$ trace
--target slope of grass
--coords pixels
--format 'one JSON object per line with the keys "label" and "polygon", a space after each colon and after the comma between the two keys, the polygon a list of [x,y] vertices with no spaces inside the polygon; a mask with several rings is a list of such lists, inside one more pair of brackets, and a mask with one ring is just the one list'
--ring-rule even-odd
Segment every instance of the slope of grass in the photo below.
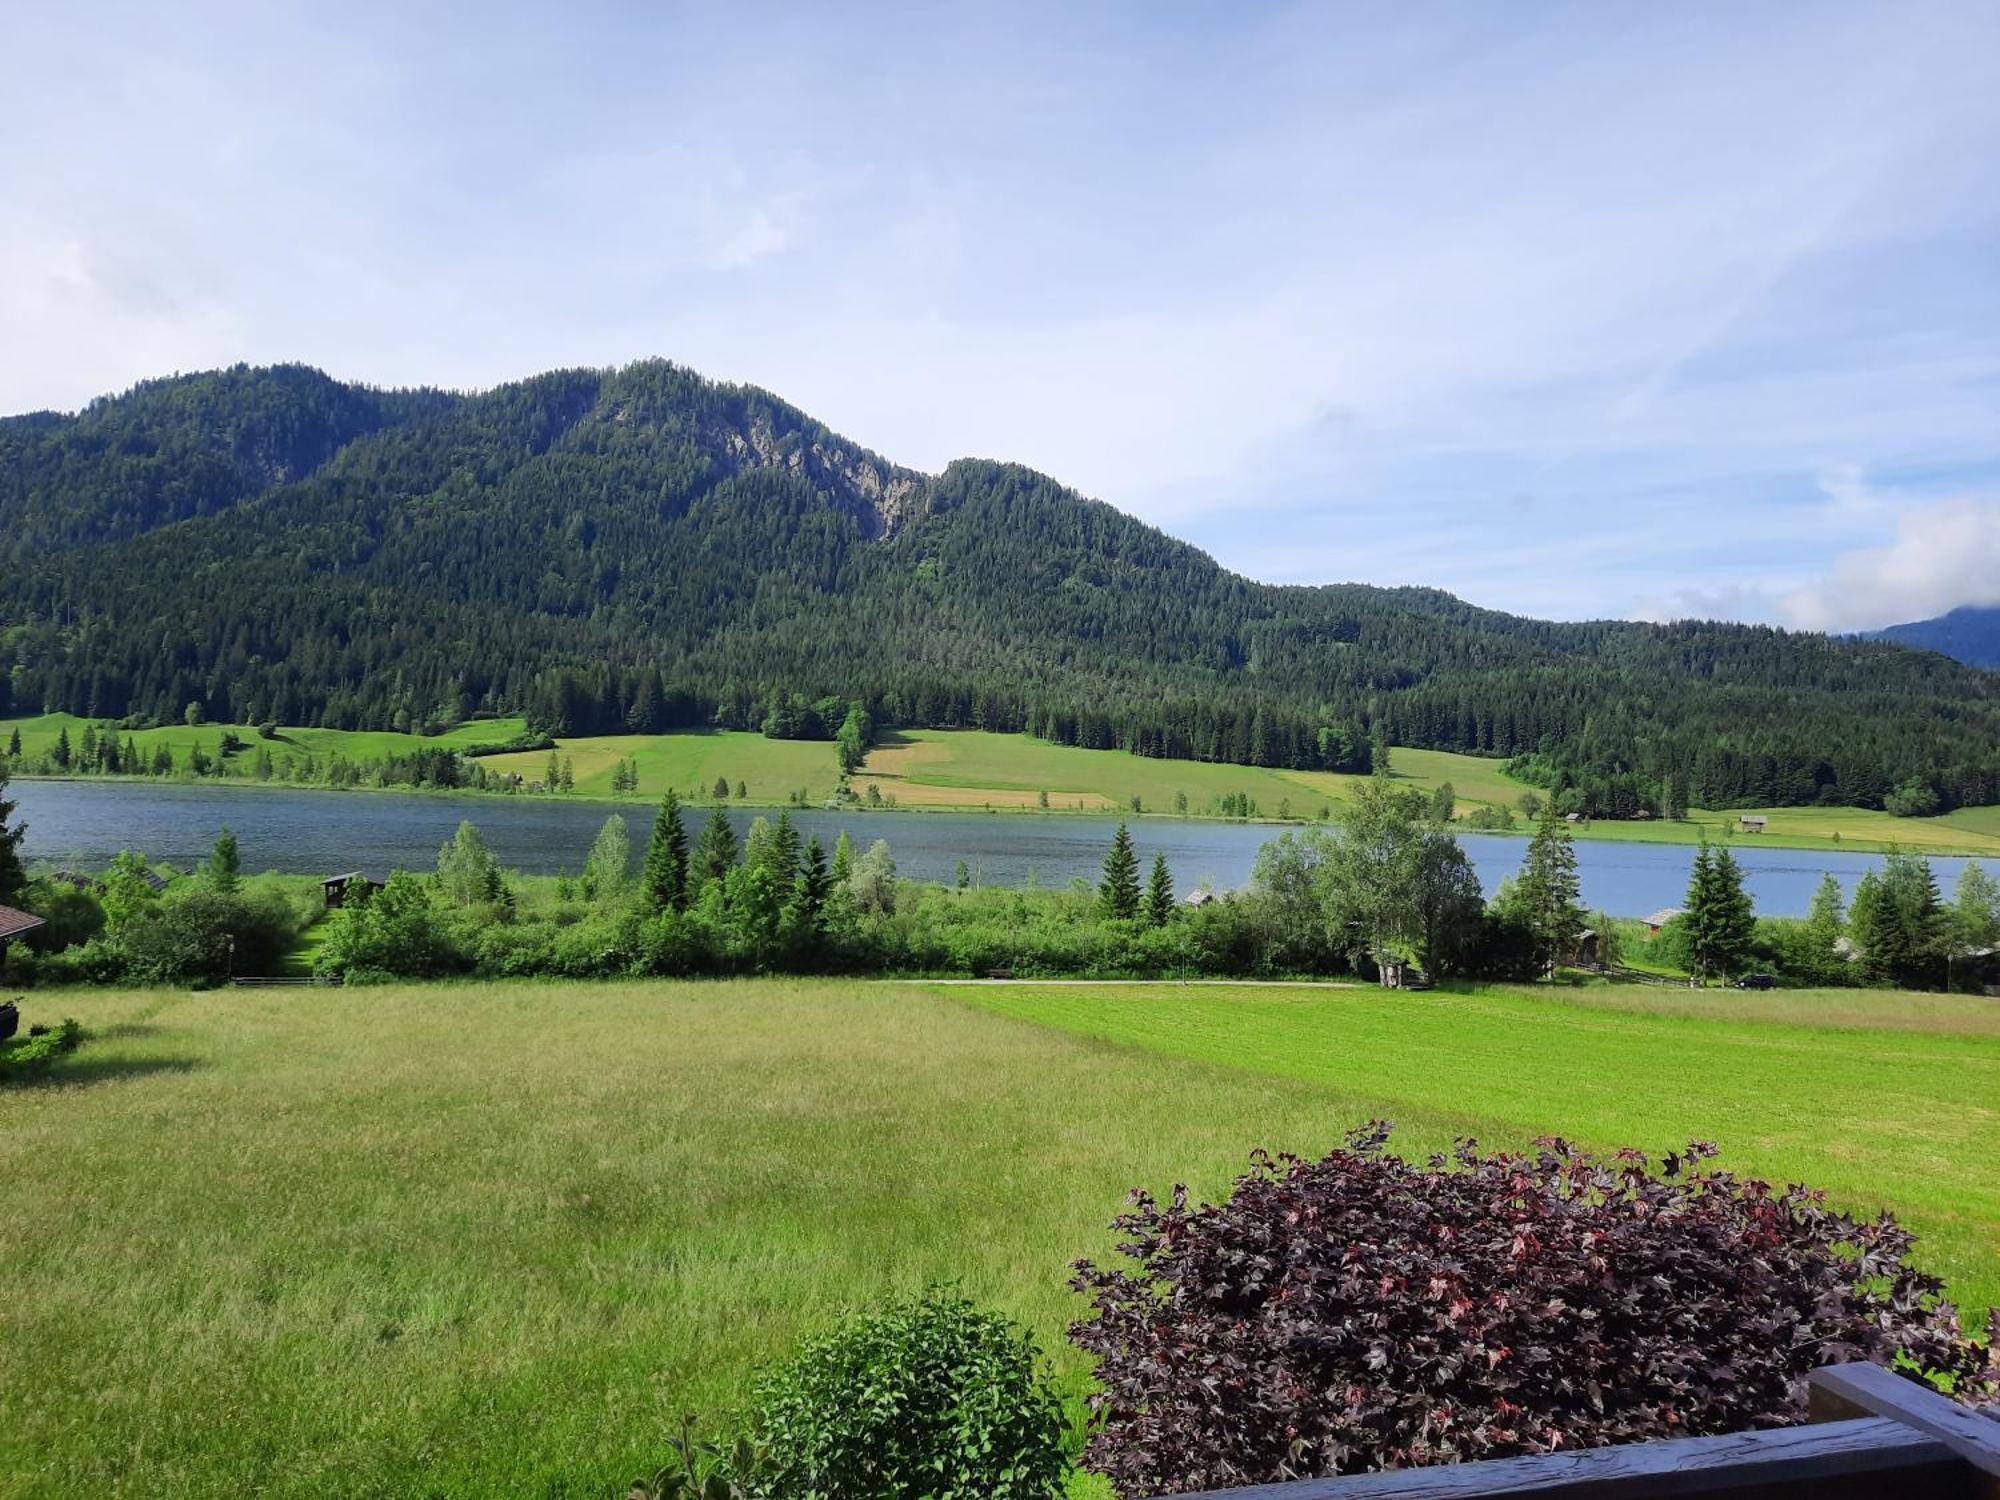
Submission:
{"label": "slope of grass", "polygon": [[[1791,1012],[1752,1019],[1614,1012],[1600,999],[1246,990],[945,990],[882,983],[746,981],[728,984],[462,985],[328,992],[70,993],[60,998],[98,1037],[39,1086],[0,1089],[0,1265],[0,1494],[603,1496],[650,1463],[682,1410],[721,1411],[740,1399],[748,1371],[842,1309],[941,1277],[1029,1322],[1074,1391],[1086,1371],[1061,1338],[1079,1303],[1062,1285],[1072,1258],[1108,1251],[1107,1222],[1132,1184],[1221,1191],[1253,1145],[1321,1152],[1369,1114],[1393,1115],[1404,1151],[1435,1150],[1463,1130],[1515,1145],[1544,1130],[1665,1149],[1690,1135],[1719,1137],[1745,1166],[1822,1181],[1858,1205],[1890,1204],[1926,1232],[1925,1254],[1974,1302],[1995,1294],[1997,1037],[1961,1035],[1940,999],[1936,1032],[1797,1025]],[[1710,1004],[1647,992],[1639,1005]]]}

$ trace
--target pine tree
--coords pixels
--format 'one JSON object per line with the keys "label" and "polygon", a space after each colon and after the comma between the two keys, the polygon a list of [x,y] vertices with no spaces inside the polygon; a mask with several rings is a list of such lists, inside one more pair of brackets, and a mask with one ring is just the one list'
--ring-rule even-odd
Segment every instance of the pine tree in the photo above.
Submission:
{"label": "pine tree", "polygon": [[689,865],[689,847],[676,794],[670,788],[664,796],[650,836],[642,877],[643,893],[647,904],[654,910],[684,910],[687,905]]}
{"label": "pine tree", "polygon": [[713,796],[718,800],[726,799],[729,795],[730,787],[726,777],[718,777],[713,787]]}
{"label": "pine tree", "polygon": [[1575,849],[1568,827],[1552,798],[1542,805],[1537,830],[1529,844],[1514,892],[1518,907],[1527,920],[1547,972],[1552,975],[1557,964],[1574,951],[1584,926]]}
{"label": "pine tree", "polygon": [[1741,871],[1727,849],[1713,849],[1703,839],[1693,863],[1686,904],[1691,964],[1697,979],[1727,977],[1747,964],[1754,935],[1754,913],[1749,897],[1743,889]]}
{"label": "pine tree", "polygon": [[806,942],[816,940],[822,933],[825,907],[834,883],[821,842],[816,835],[807,842],[793,886],[785,920],[797,939]]}
{"label": "pine tree", "polygon": [[797,875],[801,851],[800,836],[787,811],[781,810],[771,830],[764,863],[781,889],[789,889]]}
{"label": "pine tree", "polygon": [[1173,917],[1175,894],[1171,874],[1164,854],[1157,854],[1153,865],[1145,896],[1144,913],[1147,923],[1155,928],[1165,926]]}
{"label": "pine tree", "polygon": [[26,873],[18,851],[26,831],[25,822],[10,823],[9,819],[15,814],[17,803],[7,795],[8,771],[6,762],[0,762],[0,903],[10,902],[18,896],[26,883]]}
{"label": "pine tree", "polygon": [[1127,825],[1120,822],[1105,860],[1099,891],[1099,909],[1106,918],[1128,920],[1137,917],[1140,907],[1140,891],[1137,856]]}
{"label": "pine tree", "polygon": [[1839,945],[1846,923],[1845,902],[1841,886],[1832,873],[1824,874],[1812,898],[1805,929],[1812,960],[1822,976],[1829,977],[1839,972],[1841,965]]}
{"label": "pine tree", "polygon": [[1685,821],[1688,816],[1688,793],[1686,777],[1677,771],[1669,775],[1667,779],[1664,812],[1667,818],[1674,821]]}
{"label": "pine tree", "polygon": [[234,892],[238,887],[240,876],[240,859],[238,841],[226,826],[220,831],[201,873],[205,883],[218,892],[225,893]]}
{"label": "pine tree", "polygon": [[831,868],[831,880],[836,887],[845,887],[851,879],[855,856],[851,836],[844,828],[837,838]]}
{"label": "pine tree", "polygon": [[15,726],[10,733],[8,751],[8,757],[10,761],[18,761],[23,753],[23,748],[19,727]]}
{"label": "pine tree", "polygon": [[570,757],[564,756],[562,760],[560,771],[560,790],[566,794],[574,790],[574,781],[573,764]]}
{"label": "pine tree", "polygon": [[735,866],[737,859],[737,842],[734,830],[725,811],[718,807],[713,810],[698,839],[691,857],[691,869],[694,882],[697,886],[724,879]]}
{"label": "pine tree", "polygon": [[60,769],[67,770],[72,762],[73,754],[67,726],[60,727],[57,743],[53,755],[54,764]]}

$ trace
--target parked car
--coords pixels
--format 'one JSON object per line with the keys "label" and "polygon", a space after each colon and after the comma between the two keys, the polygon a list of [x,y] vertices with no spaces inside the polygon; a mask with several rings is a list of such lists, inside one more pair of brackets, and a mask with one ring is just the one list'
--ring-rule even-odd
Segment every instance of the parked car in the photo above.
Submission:
{"label": "parked car", "polygon": [[1753,974],[1739,977],[1735,982],[1735,987],[1744,990],[1770,990],[1776,987],[1776,977],[1769,974]]}

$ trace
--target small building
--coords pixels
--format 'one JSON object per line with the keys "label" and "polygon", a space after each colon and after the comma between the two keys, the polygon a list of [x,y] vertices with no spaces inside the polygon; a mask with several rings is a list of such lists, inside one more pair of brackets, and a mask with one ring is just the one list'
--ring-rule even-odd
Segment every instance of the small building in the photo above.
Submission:
{"label": "small building", "polygon": [[1766,831],[1768,820],[1765,815],[1744,815],[1739,817],[1738,821],[1742,831],[1748,833],[1760,833]]}
{"label": "small building", "polygon": [[16,939],[22,938],[46,925],[44,918],[0,904],[0,961],[4,959],[9,944]]}
{"label": "small building", "polygon": [[1191,907],[1203,906],[1217,899],[1214,892],[1204,886],[1192,892],[1185,898],[1184,904]]}
{"label": "small building", "polygon": [[90,877],[73,871],[65,870],[58,870],[48,877],[53,882],[62,884],[79,891],[88,892],[99,883]]}
{"label": "small building", "polygon": [[1565,815],[1565,822],[1572,825],[1580,824],[1583,820],[1581,814],[1576,812],[1572,812]]}
{"label": "small building", "polygon": [[1685,914],[1684,909],[1676,907],[1661,908],[1643,919],[1648,931],[1648,937],[1657,937],[1665,925],[1674,919]]}
{"label": "small building", "polygon": [[321,883],[325,907],[330,910],[340,909],[345,905],[351,894],[364,895],[380,889],[382,885],[357,871],[324,878]]}

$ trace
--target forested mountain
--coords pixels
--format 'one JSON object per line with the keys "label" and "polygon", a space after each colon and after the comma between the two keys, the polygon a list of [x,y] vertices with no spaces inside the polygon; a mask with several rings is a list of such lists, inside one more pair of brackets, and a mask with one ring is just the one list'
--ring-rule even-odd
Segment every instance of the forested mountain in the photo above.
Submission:
{"label": "forested mountain", "polygon": [[1017,465],[961,460],[934,477],[901,468],[843,439],[774,397],[653,361],[613,371],[564,370],[475,395],[371,391],[293,366],[156,380],[71,416],[39,414],[0,423],[0,715],[59,709],[110,719],[132,716],[388,727],[445,723],[482,711],[520,711],[557,733],[720,723],[794,735],[828,733],[816,703],[863,698],[882,723],[1029,730],[1064,742],[1244,763],[1360,768],[1378,741],[1522,756],[1531,774],[1580,785],[1585,806],[1611,816],[1686,798],[1709,807],[1818,801],[1880,805],[1898,786],[1922,782],[1942,805],[2000,801],[2000,678],[1896,646],[1715,624],[1548,623],[1489,612],[1431,590],[1265,586],[1227,572],[1198,550]]}
{"label": "forested mountain", "polygon": [[2000,606],[1964,606],[1932,619],[1896,625],[1868,633],[1868,637],[1939,652],[1961,662],[1990,669],[2000,669]]}

